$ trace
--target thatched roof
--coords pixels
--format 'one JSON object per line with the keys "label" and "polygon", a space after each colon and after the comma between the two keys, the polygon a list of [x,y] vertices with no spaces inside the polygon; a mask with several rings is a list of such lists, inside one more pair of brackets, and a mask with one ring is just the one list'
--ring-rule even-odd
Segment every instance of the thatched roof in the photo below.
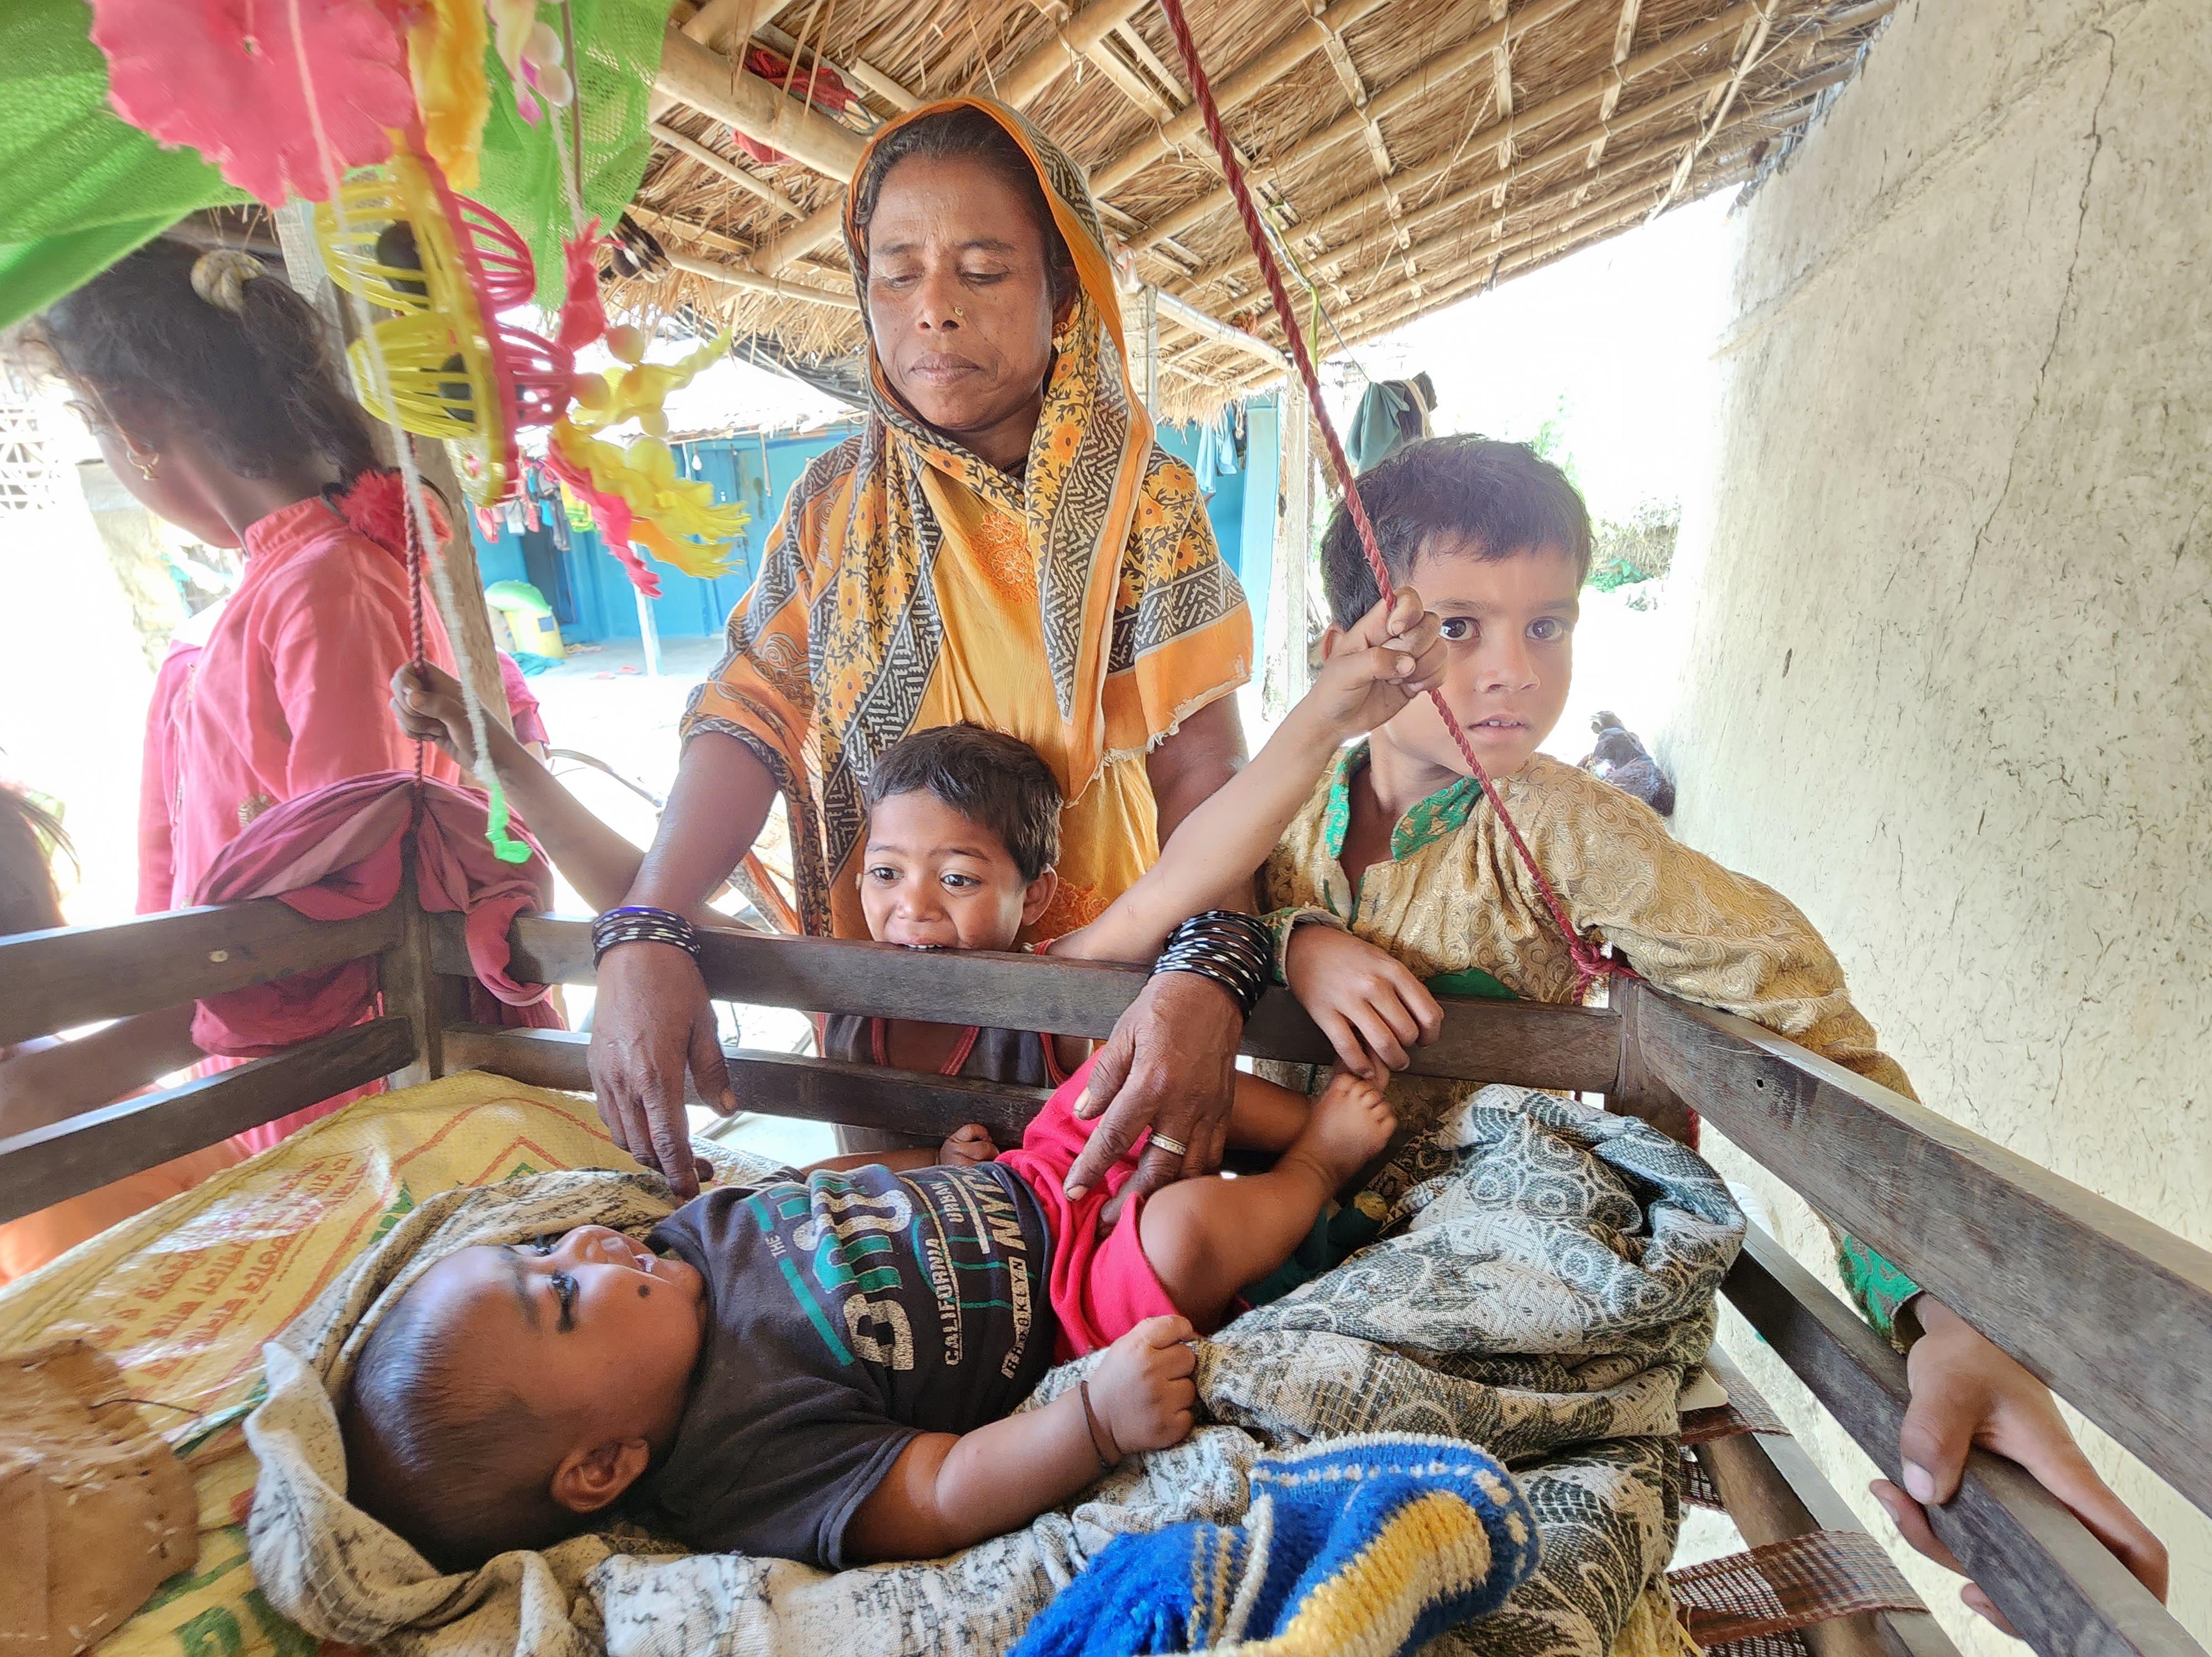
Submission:
{"label": "thatched roof", "polygon": [[[1225,118],[1300,274],[1319,291],[1328,349],[1364,340],[1752,174],[1851,72],[1869,33],[1898,0],[1338,0],[1312,8],[1283,0],[1189,0],[1190,21]],[[617,286],[617,301],[661,312],[689,307],[803,352],[850,352],[860,331],[836,222],[843,183],[866,130],[917,100],[975,90],[1013,102],[1087,166],[1109,223],[1162,295],[1160,400],[1175,414],[1277,379],[1279,363],[1187,326],[1188,307],[1279,345],[1281,337],[1161,17],[1148,0],[1096,0],[1075,13],[1054,0],[710,0],[672,34],[663,64],[658,148],[632,212],[673,258],[670,269]],[[801,101],[817,62],[835,70],[859,102],[826,113]],[[773,82],[739,68],[746,26],[753,46],[778,52],[797,67]],[[789,157],[765,166],[739,150],[732,127]]]}

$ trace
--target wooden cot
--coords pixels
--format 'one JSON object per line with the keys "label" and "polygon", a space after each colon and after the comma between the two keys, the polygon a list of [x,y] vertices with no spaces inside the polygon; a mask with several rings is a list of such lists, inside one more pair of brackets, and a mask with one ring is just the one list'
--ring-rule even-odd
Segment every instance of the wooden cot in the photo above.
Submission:
{"label": "wooden cot", "polygon": [[[1611,1106],[1681,1135],[1691,1111],[1963,1314],[2203,1509],[2212,1506],[2212,1255],[1945,1120],[1756,1027],[1623,980],[1605,1010],[1474,1000],[1448,1002],[1443,1035],[1413,1062],[1422,1074],[1601,1093]],[[380,913],[339,923],[313,923],[270,899],[0,939],[0,1044],[167,1006],[374,954],[380,957],[386,1015],[210,1078],[106,1108],[0,1143],[0,1221],[17,1217],[384,1076],[410,1083],[471,1067],[540,1086],[586,1089],[586,1036],[465,1023],[467,963],[459,916],[428,916],[404,897]],[[893,947],[711,932],[701,965],[714,994],[750,1003],[1104,1035],[1144,982],[1140,968],[996,955],[915,955]],[[1936,1531],[2037,1651],[2051,1657],[2203,1657],[2203,1648],[2064,1510],[2013,1466],[1977,1452],[1959,1497],[1934,1517]],[[1888,1477],[1898,1477],[1897,1432],[1907,1392],[1904,1362],[1814,1276],[1756,1228],[1724,1288],[1729,1299]],[[1869,1551],[1850,1510],[1724,1360],[1716,1359],[1732,1404],[1695,1426],[1692,1486],[1718,1496],[1759,1557],[1847,1560]],[[1044,1096],[1032,1090],[731,1048],[738,1094],[757,1113],[935,1135],[975,1120],[1011,1144]],[[1770,1644],[1723,1581],[1707,1643],[1826,1657],[1949,1657],[1954,1648],[1923,1610],[1837,1616]],[[513,926],[516,978],[580,984],[592,976],[587,922],[532,914]],[[1293,999],[1277,989],[1247,1023],[1243,1051],[1260,1057],[1325,1062],[1328,1047]]]}

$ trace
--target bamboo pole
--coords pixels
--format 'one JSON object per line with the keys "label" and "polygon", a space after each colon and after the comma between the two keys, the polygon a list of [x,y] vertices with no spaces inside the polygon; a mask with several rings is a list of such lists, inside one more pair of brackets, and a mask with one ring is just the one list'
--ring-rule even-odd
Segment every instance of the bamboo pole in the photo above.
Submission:
{"label": "bamboo pole", "polygon": [[[426,483],[434,487],[451,507],[452,533],[441,549],[453,586],[457,613],[452,619],[459,636],[454,641],[466,653],[470,686],[489,714],[511,728],[512,719],[468,517],[469,506],[453,465],[447,445],[429,440],[415,440],[412,446],[417,469]],[[436,590],[432,583],[430,597],[434,607]]]}
{"label": "bamboo pole", "polygon": [[[1213,81],[1217,106],[1224,112],[1242,106],[1276,82],[1316,52],[1323,50],[1328,34],[1348,29],[1387,3],[1389,0],[1335,0],[1310,18],[1304,18],[1253,59]],[[1193,107],[1185,109],[1092,173],[1093,191],[1103,197],[1115,193],[1142,171],[1170,154],[1189,144],[1203,134],[1203,117]]]}
{"label": "bamboo pole", "polygon": [[1651,209],[1650,218],[1655,219],[1668,209],[1689,179],[1698,158],[1725,123],[1745,77],[1757,64],[1780,0],[1765,0],[1737,53],[1733,72],[1708,120],[1703,122],[1683,155],[1663,198]]}
{"label": "bamboo pole", "polygon": [[[1407,109],[1507,45],[1509,24],[1501,22],[1490,25],[1467,41],[1419,67],[1370,99],[1367,110],[1352,110],[1328,125],[1297,140],[1298,159],[1308,161],[1340,143],[1360,137],[1369,119],[1382,120]],[[1141,234],[1139,247],[1147,248],[1167,238],[1179,237],[1233,201],[1224,185],[1191,201]],[[1510,21],[1515,33],[1522,33],[1575,9],[1583,0],[1534,0]]]}
{"label": "bamboo pole", "polygon": [[[1630,184],[1558,216],[1510,234],[1495,234],[1506,215],[1501,215],[1488,228],[1494,238],[1483,246],[1464,249],[1469,262],[1486,264],[1544,239],[1565,226],[1578,223],[1591,216],[1611,214],[1632,203],[1642,212],[1666,180],[1660,179]],[[1409,283],[1371,294],[1333,313],[1339,328],[1407,298],[1420,299]],[[1464,233],[1453,232],[1417,245],[1416,253],[1430,260],[1464,245]],[[1432,300],[1448,288],[1456,288],[1462,285],[1465,273],[1445,282],[1431,277],[1426,284],[1426,297]],[[1620,163],[1623,172],[1634,170],[1636,161]]]}
{"label": "bamboo pole", "polygon": [[856,295],[849,291],[840,294],[802,284],[781,277],[763,275],[756,270],[707,259],[669,248],[665,252],[672,266],[704,278],[744,291],[854,313],[860,309]]}
{"label": "bamboo pole", "polygon": [[656,88],[820,172],[842,180],[850,178],[864,143],[860,136],[672,27],[665,32]]}
{"label": "bamboo pole", "polygon": [[[1493,200],[1496,189],[1553,161],[1574,158],[1588,147],[1587,135],[1579,135],[1513,168],[1473,180],[1450,195],[1425,204],[1404,222],[1409,227],[1441,217],[1455,216]],[[1569,201],[1577,194],[1618,179],[1625,172],[1663,158],[1645,149],[1538,194],[1492,209],[1488,223],[1494,228],[1509,218],[1552,204]],[[1378,230],[1346,248],[1331,250],[1324,263],[1357,268],[1370,259],[1387,260],[1395,242],[1395,227]],[[1678,109],[1701,98],[1710,90],[1700,79],[1636,114],[1638,120]],[[1467,233],[1463,224],[1447,233],[1444,240]],[[1418,246],[1436,246],[1438,238]]]}
{"label": "bamboo pole", "polygon": [[[1414,297],[1402,287],[1393,292],[1401,303],[1395,308],[1345,326],[1340,322],[1328,337],[1336,349],[1352,349],[1486,287],[1520,276],[1608,235],[1642,214],[1632,199],[1613,212],[1583,221],[1563,231],[1550,224],[1543,228],[1548,234],[1540,240],[1518,247],[1517,257],[1499,258],[1493,269],[1489,260],[1464,271],[1448,283],[1432,285],[1424,295]],[[1258,370],[1232,380],[1231,394],[1243,398],[1265,386],[1275,377],[1267,370]],[[1754,135],[1712,154],[1723,164],[1759,139]],[[1739,117],[1731,125],[1752,125],[1769,118],[1771,111]]]}
{"label": "bamboo pole", "polygon": [[1287,707],[1304,695],[1309,684],[1308,630],[1310,615],[1308,589],[1312,549],[1310,413],[1300,389],[1288,386],[1279,402],[1280,462],[1282,509],[1278,556],[1283,562],[1282,604],[1286,634],[1279,693],[1282,707]]}
{"label": "bamboo pole", "polygon": [[1869,3],[1861,5],[1830,18],[1822,27],[1822,38],[1832,38],[1880,21],[1896,9],[1903,0],[1870,0]]}
{"label": "bamboo pole", "polygon": [[[721,52],[726,44],[736,46],[736,57],[741,60],[744,46],[761,26],[770,22],[790,3],[790,0],[708,0],[680,26],[682,33],[711,51]],[[682,100],[657,88],[648,99],[648,119],[657,121]]]}
{"label": "bamboo pole", "polygon": [[1103,39],[1085,52],[1086,60],[1099,70],[1134,107],[1156,124],[1171,118],[1176,112],[1159,90],[1150,84],[1137,68],[1122,58],[1107,39]]}
{"label": "bamboo pole", "polygon": [[[808,254],[842,238],[845,197],[842,194],[794,226],[762,246],[756,256],[756,265],[769,272],[781,271]],[[840,178],[841,184],[849,182],[848,178]]]}
{"label": "bamboo pole", "polygon": [[730,279],[730,285],[751,287],[757,291],[800,300],[814,300],[846,308],[856,308],[852,283],[847,273],[810,267],[794,267],[774,276],[759,270],[754,252],[742,242],[708,228],[634,203],[629,211],[654,233],[672,232],[690,240],[702,249],[727,256],[710,270],[695,273]]}
{"label": "bamboo pole", "polygon": [[[771,146],[841,184],[849,184],[862,146],[862,138],[672,28],[664,38],[663,60],[655,88]],[[999,99],[1018,110],[1035,100],[1066,70],[1070,52],[1085,53],[1149,0],[1097,0],[1022,58],[997,84]],[[770,276],[842,235],[843,203],[839,200],[808,215],[757,251],[754,264],[759,272]]]}
{"label": "bamboo pole", "polygon": [[[1509,118],[1513,134],[1532,130],[1583,105],[1600,100],[1616,78],[1632,82],[1741,27],[1756,12],[1755,0],[1742,0],[1727,11],[1632,55],[1626,62]],[[1412,191],[1446,174],[1461,157],[1457,154],[1405,173],[1387,184],[1370,187],[1327,209],[1295,228],[1297,237],[1331,235],[1383,207],[1390,193]],[[1186,292],[1256,270],[1257,259],[1248,252],[1200,272],[1184,287]],[[1587,136],[1548,149],[1538,156],[1516,164],[1523,173],[1553,163],[1589,143]],[[1616,119],[1614,128],[1638,122],[1674,104],[1679,94],[1674,93]],[[1492,129],[1477,130],[1462,150],[1471,150],[1494,137]]]}
{"label": "bamboo pole", "polygon": [[1226,344],[1280,371],[1288,371],[1291,361],[1282,350],[1254,335],[1212,317],[1184,300],[1150,286],[1146,292],[1156,295],[1158,313],[1176,322],[1188,331],[1218,343]]}
{"label": "bamboo pole", "polygon": [[719,152],[657,119],[648,128],[653,137],[789,216],[804,219],[807,211],[772,185]]}
{"label": "bamboo pole", "polygon": [[847,67],[853,78],[902,112],[918,107],[921,99],[902,83],[864,58],[856,57],[850,59]]}
{"label": "bamboo pole", "polygon": [[1586,165],[1592,167],[1598,166],[1611,136],[1610,124],[1625,83],[1620,70],[1630,55],[1642,0],[1623,0],[1617,23],[1612,59],[1612,84],[1601,94],[1598,116],[1601,130],[1588,154]]}
{"label": "bamboo pole", "polygon": [[1092,3],[1055,28],[1051,36],[1021,58],[1012,70],[997,78],[997,98],[1015,109],[1023,109],[1054,83],[1072,63],[1071,54],[1088,58],[1092,52],[1116,27],[1142,11],[1151,0],[1094,0]]}

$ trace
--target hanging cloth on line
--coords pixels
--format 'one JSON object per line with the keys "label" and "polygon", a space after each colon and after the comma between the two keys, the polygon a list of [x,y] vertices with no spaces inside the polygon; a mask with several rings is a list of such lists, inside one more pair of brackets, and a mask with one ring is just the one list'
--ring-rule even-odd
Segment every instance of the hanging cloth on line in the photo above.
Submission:
{"label": "hanging cloth on line", "polygon": [[1412,379],[1371,382],[1362,397],[1352,420],[1347,446],[1354,470],[1363,473],[1400,448],[1431,434],[1431,417],[1435,404],[1433,383],[1425,372]]}
{"label": "hanging cloth on line", "polygon": [[1242,405],[1226,405],[1200,427],[1194,470],[1200,494],[1210,497],[1215,491],[1219,476],[1236,474],[1243,468],[1246,438]]}

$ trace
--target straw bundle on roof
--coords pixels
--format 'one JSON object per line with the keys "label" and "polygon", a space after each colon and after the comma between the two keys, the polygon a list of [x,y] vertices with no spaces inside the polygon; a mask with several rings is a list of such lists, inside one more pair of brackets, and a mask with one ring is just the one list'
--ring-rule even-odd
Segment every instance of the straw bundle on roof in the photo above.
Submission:
{"label": "straw bundle on roof", "polygon": [[[1314,11],[1273,0],[1195,0],[1190,19],[1218,100],[1303,294],[1319,300],[1328,343],[1358,342],[1752,174],[1845,77],[1887,0],[1331,0]],[[858,346],[860,321],[836,226],[844,179],[866,130],[919,100],[979,91],[1018,105],[1089,167],[1110,230],[1135,252],[1139,276],[1164,294],[1273,345],[1281,339],[1161,16],[1140,0],[1098,0],[1075,12],[1054,0],[711,0],[696,14],[682,4],[662,70],[659,147],[632,215],[670,255],[667,266],[618,285],[617,302],[661,312],[688,307],[802,353],[844,354]],[[1269,382],[1280,369],[1224,330],[1194,332],[1170,309],[1161,317],[1163,412],[1189,413]],[[790,67],[777,77],[747,71],[748,46],[777,53]],[[739,134],[787,153],[764,165],[739,149]],[[834,74],[850,100],[823,96],[821,71]]]}

